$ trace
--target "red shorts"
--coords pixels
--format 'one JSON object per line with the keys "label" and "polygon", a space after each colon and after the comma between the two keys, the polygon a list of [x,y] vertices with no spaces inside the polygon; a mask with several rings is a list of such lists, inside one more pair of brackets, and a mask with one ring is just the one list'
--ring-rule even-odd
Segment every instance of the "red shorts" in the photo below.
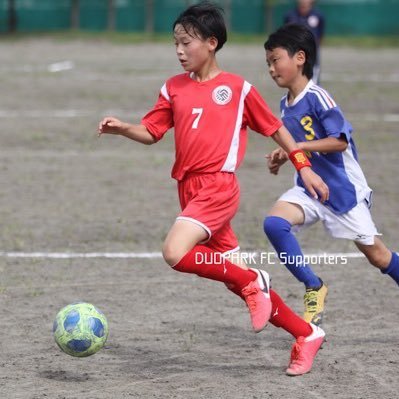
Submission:
{"label": "red shorts", "polygon": [[207,231],[209,238],[205,244],[214,250],[222,253],[239,249],[238,241],[230,223],[237,211],[239,206],[240,189],[235,174],[223,172],[203,174],[190,174],[182,181],[178,181],[178,191],[180,203],[182,211],[177,218],[179,220],[188,220],[203,227]]}

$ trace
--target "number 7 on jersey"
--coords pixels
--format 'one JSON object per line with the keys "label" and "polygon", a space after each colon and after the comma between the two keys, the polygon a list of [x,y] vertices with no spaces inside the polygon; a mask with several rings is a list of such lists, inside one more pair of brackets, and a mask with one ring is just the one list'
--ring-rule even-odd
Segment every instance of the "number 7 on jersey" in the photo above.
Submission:
{"label": "number 7 on jersey", "polygon": [[197,115],[197,116],[194,120],[192,126],[193,129],[197,129],[198,127],[199,121],[201,117],[203,112],[203,108],[193,108],[192,111],[192,115]]}

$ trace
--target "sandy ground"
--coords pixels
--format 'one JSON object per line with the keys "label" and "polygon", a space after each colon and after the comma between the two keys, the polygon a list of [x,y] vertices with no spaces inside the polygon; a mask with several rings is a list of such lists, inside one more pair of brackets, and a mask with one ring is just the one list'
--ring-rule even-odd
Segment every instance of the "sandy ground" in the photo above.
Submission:
{"label": "sandy ground", "polygon": [[[399,287],[360,258],[349,258],[347,264],[313,266],[331,288],[324,326],[328,336],[310,374],[292,379],[284,375],[293,339],[287,333],[271,326],[258,335],[251,332],[246,307],[220,284],[171,271],[160,259],[86,259],[12,258],[10,253],[160,252],[161,243],[178,210],[175,184],[168,175],[174,158],[172,136],[149,148],[115,137],[96,138],[97,123],[107,113],[136,122],[153,103],[165,78],[180,71],[172,45],[120,45],[90,41],[63,42],[44,38],[1,42],[2,62],[0,66],[1,97],[0,186],[0,308],[1,329],[0,352],[0,398],[194,398],[397,398]],[[397,251],[398,178],[395,167],[398,152],[399,76],[396,50],[370,50],[326,48],[323,54],[324,86],[332,93],[354,125],[361,163],[374,193],[373,215],[386,243]],[[279,178],[266,174],[264,156],[275,145],[251,132],[246,160],[238,173],[242,189],[242,205],[234,222],[243,250],[272,251],[262,232],[262,219],[279,194],[292,185],[292,169],[287,166]],[[75,359],[60,352],[51,335],[52,321],[60,308],[79,299],[95,303],[108,317],[111,332],[106,348],[91,358]],[[220,52],[221,67],[241,74],[258,87],[276,113],[281,92],[266,75],[262,43],[257,46],[228,46]],[[318,225],[299,236],[306,253],[354,253],[353,243],[330,239]],[[271,272],[274,287],[296,311],[302,312],[303,289],[281,265],[259,265]]]}

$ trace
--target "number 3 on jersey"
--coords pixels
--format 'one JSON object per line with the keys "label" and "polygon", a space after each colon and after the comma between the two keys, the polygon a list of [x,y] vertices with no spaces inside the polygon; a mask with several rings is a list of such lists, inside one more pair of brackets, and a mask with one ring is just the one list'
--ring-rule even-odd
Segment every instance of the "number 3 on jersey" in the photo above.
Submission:
{"label": "number 3 on jersey", "polygon": [[[306,140],[310,141],[314,139],[316,135],[314,129],[312,128],[313,122],[312,118],[309,116],[304,116],[300,121],[301,124],[306,132],[308,132],[305,136]],[[306,151],[306,156],[307,154],[308,158],[312,158],[312,153],[308,151]]]}
{"label": "number 3 on jersey", "polygon": [[311,117],[309,116],[304,116],[300,121],[301,124],[306,132],[308,132],[305,136],[306,140],[310,141],[314,139],[315,137],[315,132],[312,127],[313,123],[313,121]]}
{"label": "number 3 on jersey", "polygon": [[198,127],[199,121],[201,117],[203,112],[203,108],[193,108],[192,111],[192,115],[197,115],[193,122],[192,127],[192,129],[197,129]]}

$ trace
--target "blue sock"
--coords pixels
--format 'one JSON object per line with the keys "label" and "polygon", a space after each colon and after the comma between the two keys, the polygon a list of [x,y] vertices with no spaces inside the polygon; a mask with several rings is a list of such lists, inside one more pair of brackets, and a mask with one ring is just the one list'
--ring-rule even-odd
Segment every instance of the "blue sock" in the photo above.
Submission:
{"label": "blue sock", "polygon": [[313,271],[308,264],[301,263],[300,260],[303,259],[303,254],[298,242],[291,230],[291,224],[286,220],[280,217],[270,216],[265,218],[264,223],[264,230],[271,243],[275,249],[280,259],[294,276],[307,287],[318,288],[321,286],[321,281]]}
{"label": "blue sock", "polygon": [[384,274],[388,274],[399,286],[399,257],[397,253],[393,252],[392,253],[392,257],[390,263],[386,269],[380,271]]}

